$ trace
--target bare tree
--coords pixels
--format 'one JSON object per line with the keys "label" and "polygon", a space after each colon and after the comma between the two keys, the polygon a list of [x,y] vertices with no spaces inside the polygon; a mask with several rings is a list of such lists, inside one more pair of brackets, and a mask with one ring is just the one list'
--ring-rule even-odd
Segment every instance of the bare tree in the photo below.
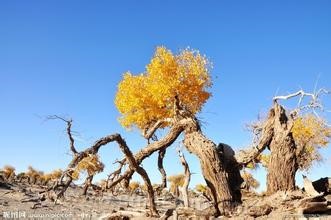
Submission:
{"label": "bare tree", "polygon": [[183,154],[180,149],[177,149],[178,153],[181,163],[184,168],[185,179],[184,180],[183,186],[181,187],[182,195],[185,207],[189,207],[189,203],[188,188],[190,182],[191,174],[188,164]]}

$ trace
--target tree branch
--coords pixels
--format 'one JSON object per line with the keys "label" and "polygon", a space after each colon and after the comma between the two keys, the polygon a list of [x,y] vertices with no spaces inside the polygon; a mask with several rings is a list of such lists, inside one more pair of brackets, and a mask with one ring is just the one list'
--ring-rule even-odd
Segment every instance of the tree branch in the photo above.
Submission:
{"label": "tree branch", "polygon": [[50,120],[58,119],[64,121],[67,125],[67,133],[69,138],[70,144],[70,150],[75,154],[77,154],[78,153],[76,149],[75,148],[74,143],[74,139],[72,135],[71,128],[73,120],[72,119],[68,119],[70,120],[64,118],[57,115],[50,115],[52,116],[48,116],[47,119]]}
{"label": "tree branch", "polygon": [[249,163],[255,160],[256,156],[257,158],[271,142],[274,134],[273,125],[274,127],[274,120],[275,114],[274,109],[271,109],[269,113],[268,119],[267,119],[262,128],[261,136],[257,145],[248,150],[242,150],[238,152],[235,156],[236,161],[243,166],[245,166]]}
{"label": "tree branch", "polygon": [[119,134],[115,134],[114,140],[118,143],[120,148],[125,155],[130,168],[131,169],[137,172],[143,179],[147,187],[148,194],[149,196],[150,208],[150,212],[151,216],[159,216],[157,211],[156,208],[154,197],[154,190],[152,186],[151,182],[145,169],[140,166],[139,165],[133,155],[131,151],[128,147],[126,143]]}
{"label": "tree branch", "polygon": [[[192,119],[183,119],[173,125],[168,133],[161,139],[150,144],[149,144],[134,155],[134,157],[137,162],[137,164],[140,164],[144,159],[148,157],[155,152],[168,147],[176,140],[182,131],[184,131],[185,127],[191,127],[186,125],[193,123]],[[108,188],[111,188],[115,186],[119,183],[125,178],[129,178],[133,175],[134,171],[129,167],[123,174],[119,176],[110,183],[109,182]]]}
{"label": "tree branch", "polygon": [[181,188],[184,204],[185,207],[189,207],[188,187],[190,182],[191,173],[187,162],[182,152],[178,149],[177,148],[178,153],[181,163],[184,168],[184,171],[185,177],[183,186]]}
{"label": "tree branch", "polygon": [[[316,109],[321,109],[319,110],[324,111],[324,108],[322,104],[321,103],[320,99],[319,99],[321,95],[327,94],[331,94],[331,92],[325,89],[326,88],[322,88],[320,89],[314,93],[308,93],[303,90],[300,90],[294,93],[284,96],[277,96],[273,97],[273,101],[276,102],[279,100],[287,100],[299,96],[299,99],[297,107],[292,113],[297,113],[302,110],[307,109],[313,109],[313,111]],[[311,99],[307,105],[302,105],[303,99],[306,97],[310,97]]]}
{"label": "tree branch", "polygon": [[163,189],[167,187],[166,172],[163,166],[163,161],[166,151],[166,149],[163,149],[159,151],[158,158],[158,167],[160,174],[161,172],[162,178],[162,183],[160,187],[161,188]]}

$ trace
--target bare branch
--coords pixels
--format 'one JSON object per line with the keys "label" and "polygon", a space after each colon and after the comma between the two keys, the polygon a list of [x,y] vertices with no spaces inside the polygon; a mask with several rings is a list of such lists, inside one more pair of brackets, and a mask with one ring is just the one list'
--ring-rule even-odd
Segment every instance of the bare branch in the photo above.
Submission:
{"label": "bare branch", "polygon": [[74,137],[73,139],[71,128],[73,120],[72,119],[68,119],[70,120],[64,118],[57,115],[51,115],[46,118],[47,120],[51,120],[58,119],[64,121],[67,125],[67,134],[69,138],[70,142],[70,150],[75,154],[77,154],[78,153],[74,145]]}
{"label": "bare branch", "polygon": [[273,127],[274,125],[274,118],[275,114],[273,108],[269,113],[269,115],[265,123],[261,126],[262,130],[259,139],[259,141],[257,145],[248,150],[242,150],[238,152],[235,156],[236,161],[243,166],[244,166],[251,162],[255,160],[255,158],[259,156],[270,143],[272,140],[274,133]]}
{"label": "bare branch", "polygon": [[158,128],[165,122],[162,120],[160,120],[156,122],[152,125],[152,127],[144,129],[143,132],[143,134],[142,134],[145,139],[150,139]]}
{"label": "bare branch", "polygon": [[140,166],[139,165],[133,155],[131,151],[124,140],[121,136],[117,134],[118,135],[114,136],[114,140],[118,143],[120,148],[125,155],[128,163],[131,169],[137,172],[143,179],[147,187],[148,194],[149,196],[150,208],[150,212],[152,216],[158,216],[158,211],[157,213],[154,197],[154,191],[151,182],[145,169]]}
{"label": "bare branch", "polygon": [[[188,124],[192,123],[192,119],[183,119],[173,125],[167,135],[165,136],[161,139],[150,144],[149,144],[134,155],[134,157],[139,165],[144,159],[148,157],[155,152],[168,147],[173,143]],[[115,186],[119,183],[125,178],[129,178],[133,175],[134,171],[129,167],[123,174],[118,176],[118,177],[113,179],[112,182],[109,183],[108,188],[111,188]]]}
{"label": "bare branch", "polygon": [[[314,114],[318,115],[315,109],[320,109],[318,110],[324,111],[324,107],[321,102],[320,97],[321,96],[327,94],[331,94],[331,92],[325,89],[326,88],[322,88],[317,91],[315,89],[314,93],[308,93],[303,90],[302,89],[294,93],[284,96],[275,96],[273,99],[274,102],[277,102],[279,100],[287,100],[299,96],[299,100],[298,103],[297,108],[292,111],[291,114],[297,114],[299,111],[307,109],[311,109],[312,110]],[[306,97],[310,97],[310,101],[306,105],[302,105],[303,99]]]}
{"label": "bare branch", "polygon": [[189,207],[188,187],[190,182],[191,173],[187,162],[183,154],[180,149],[177,149],[178,154],[182,165],[184,168],[185,177],[183,186],[181,188],[182,193],[185,207]]}
{"label": "bare branch", "polygon": [[148,140],[148,145],[149,143],[149,139],[151,139],[155,133],[157,129],[161,127],[163,125],[167,123],[172,123],[173,121],[174,120],[170,118],[166,118],[166,119],[156,121],[155,123],[148,126],[143,130],[142,134],[144,138]]}

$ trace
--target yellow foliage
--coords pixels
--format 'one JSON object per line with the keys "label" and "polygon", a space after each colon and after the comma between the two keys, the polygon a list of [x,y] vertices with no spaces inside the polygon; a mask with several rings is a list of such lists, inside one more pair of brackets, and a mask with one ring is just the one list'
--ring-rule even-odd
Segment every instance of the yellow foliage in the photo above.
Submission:
{"label": "yellow foliage", "polygon": [[169,175],[168,180],[171,184],[170,185],[170,192],[176,193],[178,191],[178,187],[184,186],[183,185],[185,180],[185,176],[183,174],[179,174],[177,175],[170,176]]}
{"label": "yellow foliage", "polygon": [[35,169],[31,166],[30,167],[29,165],[28,170],[26,173],[27,176],[31,178],[39,178],[45,174],[41,171],[39,171]]}
{"label": "yellow foliage", "polygon": [[81,160],[77,165],[74,171],[71,176],[72,176],[73,179],[76,180],[79,178],[79,174],[82,172],[86,171],[88,174],[89,175],[94,175],[97,173],[102,172],[104,168],[104,164],[100,161],[98,155],[90,154],[89,155]]}
{"label": "yellow foliage", "polygon": [[195,186],[195,190],[198,192],[202,193],[206,193],[207,191],[207,186],[202,184],[198,184]]}
{"label": "yellow foliage", "polygon": [[257,162],[261,163],[264,167],[268,167],[268,165],[270,158],[270,154],[260,154],[256,159]]}
{"label": "yellow foliage", "polygon": [[260,186],[260,183],[253,177],[251,173],[244,171],[241,174],[241,175],[244,181],[245,187],[248,191],[249,190],[252,188],[256,189],[257,188]]}
{"label": "yellow foliage", "polygon": [[50,174],[51,180],[56,180],[60,178],[63,172],[61,169],[59,169],[52,171]]}
{"label": "yellow foliage", "polygon": [[40,179],[45,182],[47,182],[51,180],[51,175],[49,174],[45,174],[41,176],[40,175]]}
{"label": "yellow foliage", "polygon": [[255,169],[256,167],[256,163],[254,162],[250,162],[244,167],[251,169]]}
{"label": "yellow foliage", "polygon": [[170,118],[174,116],[174,110],[175,97],[177,96],[181,103],[182,108],[194,114],[200,111],[202,106],[211,95],[206,89],[211,86],[211,82],[209,74],[209,69],[210,65],[206,57],[201,55],[198,51],[187,49],[180,52],[179,54],[175,55],[169,50],[164,47],[157,47],[156,51],[150,62],[146,67],[146,72],[139,75],[133,75],[129,72],[125,73],[122,80],[119,84],[115,100],[115,104],[122,116],[119,121],[123,126],[128,128],[134,125],[141,129],[143,129],[151,123],[164,118]]}
{"label": "yellow foliage", "polygon": [[133,192],[140,187],[140,183],[135,181],[131,181],[133,182],[130,182],[129,187],[131,192]]}
{"label": "yellow foliage", "polygon": [[297,152],[297,156],[299,165],[299,169],[309,169],[312,164],[313,160],[321,160],[321,157],[317,150],[322,147],[327,147],[329,140],[331,136],[331,128],[327,126],[327,123],[323,119],[319,118],[312,114],[309,114],[298,117],[295,121],[292,130],[293,137],[296,143],[298,151]]}
{"label": "yellow foliage", "polygon": [[7,179],[13,175],[15,175],[15,169],[14,167],[9,165],[5,165],[2,170],[5,176],[6,179],[7,177]]}
{"label": "yellow foliage", "polygon": [[55,170],[50,173],[44,174],[40,176],[41,180],[43,180],[45,182],[51,181],[55,181],[60,178],[63,172],[61,169],[56,169],[58,170]]}

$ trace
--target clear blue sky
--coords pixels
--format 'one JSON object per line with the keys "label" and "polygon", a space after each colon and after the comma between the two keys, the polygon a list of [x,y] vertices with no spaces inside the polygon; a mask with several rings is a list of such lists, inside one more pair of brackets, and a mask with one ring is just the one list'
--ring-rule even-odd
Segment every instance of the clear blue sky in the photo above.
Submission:
{"label": "clear blue sky", "polygon": [[[153,54],[156,45],[164,45],[175,52],[188,46],[199,50],[208,56],[215,66],[212,72],[214,83],[212,90],[213,96],[203,110],[200,116],[204,121],[204,133],[214,141],[228,143],[237,150],[248,145],[250,141],[250,134],[244,130],[245,124],[256,119],[257,113],[266,112],[271,105],[271,99],[276,93],[283,94],[300,89],[313,90],[316,79],[320,76],[319,85],[331,88],[331,1],[325,1],[176,1],[114,1],[4,1],[0,2],[0,98],[1,102],[0,125],[0,167],[6,164],[13,164],[19,172],[25,170],[29,164],[40,170],[49,171],[56,168],[64,169],[70,160],[67,138],[64,131],[65,125],[59,121],[46,121],[42,118],[53,113],[74,118],[73,129],[81,134],[77,137],[77,148],[82,149],[88,146],[99,137],[116,132],[122,133],[133,151],[137,151],[146,144],[137,131],[128,132],[122,128],[117,121],[118,113],[113,102],[118,83],[121,79],[122,73],[129,70],[135,73],[142,72]],[[331,148],[323,151],[325,162],[314,167],[308,176],[314,179],[323,176],[330,175],[331,163]],[[111,144],[101,149],[102,158],[106,166],[106,173],[115,168],[112,162],[121,155],[116,144]],[[165,167],[169,174],[179,173],[183,170],[175,153],[175,147],[170,147],[166,156]],[[153,182],[160,182],[160,176],[156,168],[156,157],[152,156],[144,164]],[[199,165],[195,157],[187,154],[193,172],[192,185],[202,181]],[[264,185],[264,172],[260,169],[253,172]],[[331,98],[326,96],[325,103],[331,109]],[[106,174],[97,176],[101,179]],[[302,179],[298,176],[299,185]]]}

